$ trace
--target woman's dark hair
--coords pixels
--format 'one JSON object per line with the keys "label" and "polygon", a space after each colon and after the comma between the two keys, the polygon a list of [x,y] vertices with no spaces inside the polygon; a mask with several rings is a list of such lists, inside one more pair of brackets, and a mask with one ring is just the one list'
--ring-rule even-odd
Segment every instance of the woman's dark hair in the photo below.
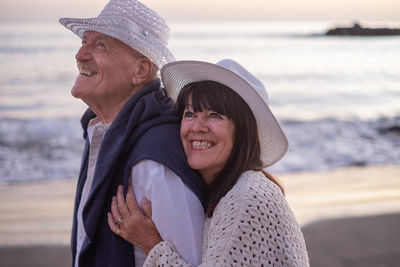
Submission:
{"label": "woman's dark hair", "polygon": [[[183,113],[188,103],[189,97],[191,94],[192,105],[194,112],[200,112],[206,110],[212,110],[222,115],[226,116],[233,121],[235,128],[233,140],[233,147],[230,155],[223,169],[218,173],[213,181],[208,187],[207,214],[208,217],[212,216],[214,210],[220,200],[235,184],[242,173],[248,170],[262,170],[262,162],[260,158],[261,151],[256,121],[252,112],[249,107],[239,95],[228,87],[215,81],[203,81],[191,83],[183,87],[178,95],[175,108],[178,116],[182,118]],[[276,179],[267,172],[263,172],[266,176],[278,185],[283,191],[282,187]]]}

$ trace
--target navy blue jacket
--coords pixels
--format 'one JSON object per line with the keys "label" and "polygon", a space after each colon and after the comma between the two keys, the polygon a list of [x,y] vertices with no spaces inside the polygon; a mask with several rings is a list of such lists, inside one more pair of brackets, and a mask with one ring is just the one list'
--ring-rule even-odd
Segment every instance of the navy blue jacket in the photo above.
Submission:
{"label": "navy blue jacket", "polygon": [[[129,99],[114,121],[105,135],[98,156],[92,187],[86,204],[83,210],[83,222],[88,238],[84,241],[79,259],[79,266],[134,266],[134,251],[132,245],[111,232],[107,223],[107,214],[110,210],[112,196],[116,194],[118,185],[124,185],[125,190],[130,181],[132,167],[141,160],[148,159],[161,163],[177,174],[188,187],[197,195],[201,202],[205,207],[205,185],[200,176],[188,166],[179,136],[179,120],[175,114],[173,102],[160,87],[160,81],[158,80],[143,88]],[[84,184],[87,176],[89,149],[89,142],[86,141],[76,195],[71,245],[73,260],[77,259],[76,251],[77,241],[77,212]],[[88,119],[84,119],[83,125],[86,132]],[[86,115],[95,115],[89,111]]]}

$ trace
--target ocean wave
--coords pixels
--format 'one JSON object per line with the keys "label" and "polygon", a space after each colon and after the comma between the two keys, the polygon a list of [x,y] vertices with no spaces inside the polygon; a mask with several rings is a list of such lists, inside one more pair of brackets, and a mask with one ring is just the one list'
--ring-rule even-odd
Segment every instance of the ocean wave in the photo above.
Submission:
{"label": "ocean wave", "polygon": [[[328,119],[309,121],[286,120],[282,122],[282,126],[288,138],[290,144],[288,153],[280,162],[270,168],[272,172],[283,173],[301,171],[312,171],[327,170],[352,166],[387,165],[400,164],[400,117],[396,117],[365,121],[361,120],[348,120]],[[0,119],[0,183],[14,183],[44,180],[77,178],[84,143],[78,118],[59,119]]]}
{"label": "ocean wave", "polygon": [[83,142],[79,126],[79,122],[71,119],[0,119],[0,183],[13,183],[43,180],[75,178],[77,176],[82,150]]}
{"label": "ocean wave", "polygon": [[386,118],[388,117],[374,120],[351,120],[327,119],[308,121],[283,121],[282,126],[287,135],[289,142],[289,150],[286,156],[277,164],[270,169],[279,172],[312,171],[328,170],[352,166],[383,165],[400,165],[400,117]]}

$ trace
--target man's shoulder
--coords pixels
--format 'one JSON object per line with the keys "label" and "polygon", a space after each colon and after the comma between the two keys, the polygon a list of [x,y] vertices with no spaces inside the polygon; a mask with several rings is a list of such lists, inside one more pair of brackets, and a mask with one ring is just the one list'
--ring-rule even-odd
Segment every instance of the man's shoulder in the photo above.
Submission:
{"label": "man's shoulder", "polygon": [[171,144],[171,142],[180,142],[180,139],[179,134],[180,128],[179,124],[175,123],[164,123],[166,124],[161,124],[155,125],[150,128],[145,132],[143,134],[140,138],[140,142],[145,142],[149,144],[162,144],[167,143]]}
{"label": "man's shoulder", "polygon": [[169,157],[173,155],[181,159],[184,157],[183,150],[179,135],[179,124],[160,124],[154,126],[150,128],[142,134],[135,144],[132,150],[134,150],[144,157],[152,156],[158,158],[162,158]]}
{"label": "man's shoulder", "polygon": [[[169,120],[167,121],[162,121],[159,123],[152,125],[145,133],[145,135],[153,134],[158,133],[162,130],[167,132],[165,134],[171,133],[175,134],[177,133],[179,134],[180,125],[178,122],[178,121]],[[163,132],[159,133],[162,135],[165,133]]]}

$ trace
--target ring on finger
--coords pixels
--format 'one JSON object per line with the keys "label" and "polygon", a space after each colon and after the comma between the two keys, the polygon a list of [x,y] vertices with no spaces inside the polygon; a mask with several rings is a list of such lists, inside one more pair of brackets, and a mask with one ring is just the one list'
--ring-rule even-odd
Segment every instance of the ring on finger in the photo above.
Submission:
{"label": "ring on finger", "polygon": [[117,220],[116,224],[119,226],[122,222],[123,224],[123,219],[124,221],[123,217],[121,217]]}

